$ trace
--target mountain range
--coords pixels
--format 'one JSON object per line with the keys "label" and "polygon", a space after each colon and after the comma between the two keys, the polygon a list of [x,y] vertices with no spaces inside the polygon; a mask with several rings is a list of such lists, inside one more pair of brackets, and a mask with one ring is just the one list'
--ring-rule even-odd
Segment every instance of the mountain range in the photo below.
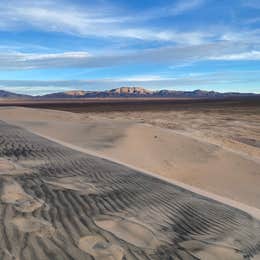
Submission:
{"label": "mountain range", "polygon": [[9,99],[15,98],[13,99],[20,98],[28,98],[32,97],[28,95],[19,94],[3,90],[0,90],[0,97],[1,99],[6,98],[11,98]]}
{"label": "mountain range", "polygon": [[149,97],[180,98],[214,98],[237,97],[244,97],[259,96],[259,94],[250,93],[228,92],[223,93],[219,92],[199,90],[189,91],[165,90],[159,90],[153,91],[140,87],[120,87],[115,89],[100,91],[91,91],[77,90],[62,92],[53,93],[44,95],[36,96],[27,95],[19,94],[3,90],[0,90],[0,98],[5,99],[5,98],[14,99],[35,99],[39,98],[48,99],[78,98],[106,98],[129,97]]}

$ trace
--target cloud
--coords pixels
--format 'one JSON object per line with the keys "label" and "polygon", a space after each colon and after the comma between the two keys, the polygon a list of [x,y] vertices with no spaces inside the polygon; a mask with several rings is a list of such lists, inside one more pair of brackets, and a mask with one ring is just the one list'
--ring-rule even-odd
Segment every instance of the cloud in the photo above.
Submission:
{"label": "cloud", "polygon": [[234,54],[229,54],[221,56],[213,57],[212,57],[209,59],[216,60],[223,60],[227,61],[238,60],[259,60],[260,62],[260,51],[248,51],[250,52],[245,52]]}
{"label": "cloud", "polygon": [[55,84],[51,85],[51,81],[47,86],[38,85],[38,83],[36,82],[30,82],[30,85],[33,85],[31,86],[26,86],[21,82],[17,87],[16,84],[12,85],[7,84],[8,86],[4,85],[6,84],[1,85],[0,83],[0,89],[20,94],[26,94],[34,96],[41,95],[58,92],[68,91],[72,89],[70,85],[70,87],[62,86],[58,86],[54,83]]}
{"label": "cloud", "polygon": [[209,37],[208,33],[196,31],[192,32],[182,32],[173,29],[169,30],[165,30],[162,28],[153,28],[149,26],[142,26],[142,24],[137,24],[138,21],[143,20],[155,19],[161,16],[176,15],[197,7],[204,2],[201,0],[179,1],[176,5],[169,7],[163,7],[161,12],[159,7],[155,8],[151,13],[144,11],[138,14],[127,14],[125,9],[118,9],[104,4],[100,6],[82,6],[74,5],[70,2],[58,1],[38,1],[26,0],[22,1],[12,0],[5,0],[0,2],[0,30],[21,30],[33,28],[43,31],[54,32],[60,32],[85,37],[99,37],[104,38],[111,37],[136,39],[150,41],[169,41],[177,43],[195,44],[200,43]]}
{"label": "cloud", "polygon": [[35,54],[27,53],[14,52],[10,53],[0,53],[0,69],[30,69],[51,68],[74,67],[81,66],[82,61],[87,61],[90,56],[88,52],[70,52],[50,54]]}
{"label": "cloud", "polygon": [[[122,81],[129,82],[141,82],[158,81],[168,79],[159,75],[155,75],[147,74],[145,75],[137,75],[125,77],[121,77],[117,79],[118,78],[113,79],[113,81],[117,81],[122,82]],[[169,78],[172,79],[174,78]]]}
{"label": "cloud", "polygon": [[205,0],[180,0],[176,2],[176,3],[164,6],[156,6],[156,8],[153,8],[149,10],[145,10],[142,14],[138,13],[138,15],[134,15],[135,19],[139,20],[149,20],[156,19],[164,17],[175,16],[181,15],[186,13],[197,9],[205,4]]}
{"label": "cloud", "polygon": [[145,64],[149,63],[158,64],[167,64],[171,65],[176,64],[181,64],[189,62],[196,62],[204,60],[229,60],[233,59],[249,60],[253,59],[260,60],[259,54],[259,50],[251,50],[252,45],[245,43],[241,43],[225,41],[221,42],[180,47],[176,46],[142,50],[124,53],[99,54],[93,55],[87,52],[69,52],[50,54],[36,54],[16,52],[8,53],[0,53],[0,69],[4,70],[37,69],[64,68],[87,68],[110,67],[121,65],[136,64]]}
{"label": "cloud", "polygon": [[[208,89],[214,89],[218,91],[228,91],[251,92],[259,93],[259,89],[260,71],[240,71],[236,72],[228,71],[230,72],[214,73],[189,74],[179,77],[163,77],[159,75],[137,75],[128,77],[120,78],[91,79],[87,80],[66,80],[60,81],[14,80],[0,80],[0,89],[21,93],[35,95],[71,90],[101,90],[115,88],[122,86],[142,86],[146,88],[155,90],[167,88],[168,89],[183,90]],[[252,87],[248,87],[249,84]]]}
{"label": "cloud", "polygon": [[198,8],[202,6],[202,3],[203,5],[205,1],[203,0],[195,0],[183,1],[184,0],[180,1],[174,6],[170,9],[169,13],[173,15],[179,15],[188,11],[190,11]]}
{"label": "cloud", "polygon": [[99,26],[102,32],[101,24],[105,27],[115,23],[120,23],[120,20],[115,17],[96,7],[84,7],[72,5],[68,2],[60,1],[37,1],[27,0],[23,1],[12,0],[8,1],[1,1],[0,6],[0,26],[3,29],[20,28],[18,27],[29,26],[39,28],[46,31],[53,31],[73,33],[85,35],[88,30],[91,35],[97,28]]}
{"label": "cloud", "polygon": [[[155,21],[149,21],[160,18],[179,15],[193,11],[207,3],[207,0],[180,0],[172,4],[165,6],[154,6],[149,10],[145,9],[141,12],[134,13],[122,7],[116,7],[103,1],[97,5],[91,5],[86,3],[83,5],[76,4],[71,1],[62,0],[54,1],[41,1],[25,0],[21,1],[15,0],[2,0],[0,3],[0,30],[7,31],[27,30],[34,29],[49,32],[57,32],[74,35],[82,37],[89,37],[108,38],[112,41],[123,39],[149,41],[170,42],[179,45],[192,45],[213,42],[222,39],[224,40],[233,35],[237,38],[242,37],[240,31],[236,33],[226,33],[222,31],[218,31],[214,28],[205,30],[200,29],[186,30],[181,30],[176,26],[169,28],[160,25]],[[249,37],[259,38],[259,32],[255,31],[255,35],[247,35],[247,32],[243,32],[244,39],[252,39]]]}

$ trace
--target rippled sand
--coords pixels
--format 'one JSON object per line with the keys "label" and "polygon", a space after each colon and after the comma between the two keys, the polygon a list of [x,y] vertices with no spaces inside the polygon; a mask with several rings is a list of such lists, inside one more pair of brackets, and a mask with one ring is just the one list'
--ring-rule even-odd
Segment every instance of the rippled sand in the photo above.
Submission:
{"label": "rippled sand", "polygon": [[[0,108],[0,117],[10,123],[22,126],[31,131],[62,142],[79,147],[99,156],[105,157],[154,173],[172,180],[181,182],[230,199],[252,206],[260,208],[260,191],[259,187],[260,179],[259,147],[257,147],[260,130],[260,115],[258,106],[238,107],[227,106],[223,107],[196,107],[192,106],[175,110],[163,111],[130,111],[90,112],[74,113],[62,111],[24,108]],[[67,186],[72,184],[50,180],[56,182],[56,187]],[[42,160],[38,159],[28,163],[38,165],[42,164]],[[256,141],[244,143],[248,139]],[[90,192],[93,188],[89,187],[86,192]],[[237,139],[238,134],[243,141]],[[23,161],[24,166],[29,162]]]}
{"label": "rippled sand", "polygon": [[[24,168],[24,174],[12,175],[12,169],[8,170],[10,174],[1,175],[0,231],[1,229],[0,252],[1,259],[91,259],[158,259],[199,259],[239,259],[259,257],[260,251],[260,220],[245,212],[178,186],[119,164],[85,153],[77,151],[34,134],[22,128],[0,122],[0,157]],[[40,164],[34,164],[33,161],[40,161]]]}

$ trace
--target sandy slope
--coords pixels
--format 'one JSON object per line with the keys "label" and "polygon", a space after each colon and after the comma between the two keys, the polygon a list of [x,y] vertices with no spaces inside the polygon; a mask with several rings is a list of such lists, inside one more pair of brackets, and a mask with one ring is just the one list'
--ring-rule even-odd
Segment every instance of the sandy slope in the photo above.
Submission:
{"label": "sandy slope", "polygon": [[[26,108],[0,108],[0,119],[23,126],[37,133],[53,138],[90,150],[99,154],[160,175],[170,179],[179,181],[202,189],[243,203],[252,206],[260,208],[260,192],[259,188],[260,178],[260,165],[258,161],[257,152],[252,158],[237,146],[235,152],[230,151],[229,147],[203,140],[195,139],[185,133],[177,133],[167,129],[151,126],[136,120],[136,117],[129,120],[123,119],[123,114],[112,115],[113,119],[106,119],[94,114],[90,116],[83,114],[77,114],[66,112],[46,110],[37,110]],[[178,126],[181,127],[181,121]]]}
{"label": "sandy slope", "polygon": [[1,233],[0,246],[0,259],[94,259],[149,259],[153,260],[180,259],[259,259],[260,253],[260,221],[247,213],[163,180],[119,164],[80,151],[60,144],[34,134],[23,128],[0,122],[0,156],[3,171],[0,176],[0,229]]}

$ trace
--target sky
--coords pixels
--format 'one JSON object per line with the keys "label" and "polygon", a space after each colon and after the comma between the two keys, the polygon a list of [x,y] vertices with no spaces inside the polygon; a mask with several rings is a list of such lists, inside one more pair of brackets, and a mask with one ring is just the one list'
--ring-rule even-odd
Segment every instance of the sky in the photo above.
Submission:
{"label": "sky", "polygon": [[199,89],[226,92],[251,92],[260,93],[260,0],[130,0],[76,0],[72,1],[66,0],[0,0],[0,89],[21,93],[37,95],[74,89],[93,90],[102,90],[125,86],[141,86],[154,90],[159,89],[192,90]]}

